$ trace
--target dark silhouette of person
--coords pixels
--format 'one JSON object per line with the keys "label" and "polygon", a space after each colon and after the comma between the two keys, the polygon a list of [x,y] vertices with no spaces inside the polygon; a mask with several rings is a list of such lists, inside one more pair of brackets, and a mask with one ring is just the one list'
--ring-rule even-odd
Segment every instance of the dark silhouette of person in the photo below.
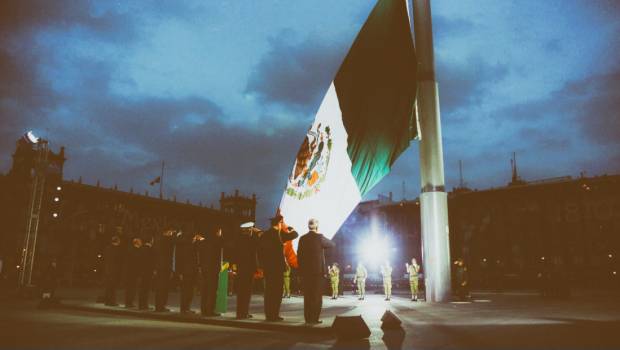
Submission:
{"label": "dark silhouette of person", "polygon": [[116,302],[116,290],[120,281],[122,269],[123,255],[120,238],[117,234],[111,237],[111,243],[105,248],[103,257],[105,265],[105,282],[104,303],[108,306],[119,306]]}
{"label": "dark silhouette of person", "polygon": [[281,321],[284,319],[279,315],[282,299],[282,288],[284,281],[283,273],[286,267],[283,244],[287,241],[292,240],[298,237],[298,233],[290,227],[286,227],[282,215],[277,215],[269,221],[271,221],[271,228],[263,233],[259,239],[259,261],[264,273],[265,282],[264,301],[265,316],[267,321]]}
{"label": "dark silhouette of person", "polygon": [[139,310],[149,310],[149,296],[155,268],[155,254],[153,246],[153,238],[151,237],[145,241],[140,250],[140,269],[139,292]]}
{"label": "dark silhouette of person", "polygon": [[304,235],[300,238],[298,249],[298,254],[299,272],[303,279],[304,293],[304,315],[306,323],[311,324],[317,324],[322,322],[319,319],[322,306],[322,300],[323,286],[327,270],[325,260],[324,250],[335,247],[335,244],[318,232],[318,220],[314,219],[310,219],[308,224],[309,232]]}
{"label": "dark silhouette of person", "polygon": [[39,304],[39,308],[44,308],[50,306],[56,302],[55,296],[55,292],[58,284],[58,280],[59,276],[56,259],[51,259],[44,271],[41,277],[40,288],[41,286],[41,303]]}
{"label": "dark silhouette of person", "polygon": [[215,310],[219,275],[221,268],[224,241],[221,228],[198,238],[198,255],[202,277],[201,300],[201,314],[206,317],[221,316]]}
{"label": "dark silhouette of person", "polygon": [[237,319],[245,319],[253,317],[249,313],[249,305],[250,305],[254,275],[258,267],[258,260],[257,251],[259,230],[252,224],[250,227],[242,228],[240,233],[235,242],[235,261],[237,266],[236,287],[237,296],[236,307],[236,315]]}
{"label": "dark silhouette of person", "polygon": [[194,313],[191,309],[191,305],[194,293],[194,289],[198,275],[199,264],[198,259],[198,250],[197,245],[198,239],[203,237],[201,235],[184,232],[177,241],[177,247],[175,257],[176,261],[174,265],[180,279],[180,312],[183,314]]}
{"label": "dark silhouette of person", "polygon": [[174,238],[176,231],[170,228],[164,230],[161,235],[155,243],[153,248],[155,252],[156,285],[155,302],[155,312],[166,312],[170,311],[167,307],[170,281],[173,270],[172,263],[173,265],[174,246],[175,242]]}
{"label": "dark silhouette of person", "polygon": [[469,279],[467,266],[465,264],[463,259],[459,257],[454,264],[456,265],[455,272],[455,277],[456,289],[457,295],[460,300],[466,300],[469,296]]}
{"label": "dark silhouette of person", "polygon": [[142,240],[139,238],[133,238],[131,246],[128,249],[125,261],[125,308],[130,308],[134,307],[134,301],[136,293],[136,288],[138,280],[140,276],[141,260],[140,262],[141,254]]}

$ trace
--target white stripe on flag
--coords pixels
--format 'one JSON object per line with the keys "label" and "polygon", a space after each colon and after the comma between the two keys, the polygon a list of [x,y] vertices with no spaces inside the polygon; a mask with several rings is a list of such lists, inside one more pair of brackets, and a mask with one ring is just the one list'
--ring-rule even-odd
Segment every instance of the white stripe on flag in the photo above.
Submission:
{"label": "white stripe on flag", "polygon": [[330,152],[322,152],[321,158],[318,162],[319,166],[312,168],[317,171],[319,177],[316,181],[319,185],[312,186],[307,183],[294,188],[295,194],[306,194],[301,197],[290,194],[294,181],[288,180],[287,189],[283,195],[280,205],[281,212],[286,223],[296,229],[301,234],[307,232],[307,223],[310,218],[315,218],[319,220],[319,231],[331,239],[361,199],[360,193],[355,180],[351,173],[351,163],[347,151],[347,133],[342,122],[342,116],[334,84],[332,83],[320,106],[308,137],[314,139],[322,135],[327,144],[325,128],[329,126],[332,144]]}

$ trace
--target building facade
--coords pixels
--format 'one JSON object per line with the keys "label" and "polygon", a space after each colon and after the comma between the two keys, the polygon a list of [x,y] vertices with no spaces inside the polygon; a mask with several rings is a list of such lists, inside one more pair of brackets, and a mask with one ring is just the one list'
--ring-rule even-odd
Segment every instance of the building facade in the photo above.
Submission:
{"label": "building facade", "polygon": [[[540,283],[538,275],[552,265],[564,272],[574,286],[605,287],[618,285],[620,269],[620,175],[573,178],[568,177],[536,182],[514,181],[505,187],[473,191],[466,188],[455,189],[448,195],[451,257],[465,259],[469,269],[473,287],[502,289],[507,288],[535,287]],[[422,259],[419,200],[407,201],[371,201],[361,203],[334,238],[338,246],[329,258],[346,266],[353,266],[365,257],[358,247],[373,231],[389,238],[389,255],[396,276],[404,277],[404,263],[414,257],[421,263]]]}
{"label": "building facade", "polygon": [[[169,227],[188,232],[209,232],[220,228],[232,238],[241,223],[255,220],[256,196],[244,197],[237,191],[231,196],[222,195],[219,209],[168,199],[150,196],[148,192],[139,193],[119,191],[116,187],[104,188],[98,183],[94,185],[83,184],[79,181],[67,181],[62,179],[62,170],[65,160],[63,148],[59,153],[50,152],[46,166],[57,170],[47,172],[46,183],[39,215],[34,272],[34,282],[46,263],[53,259],[57,260],[65,282],[74,285],[95,283],[101,279],[103,271],[103,251],[113,235],[118,235],[127,243],[134,237],[149,239]],[[7,205],[2,209],[2,220],[5,228],[0,232],[1,256],[3,263],[3,279],[9,283],[16,282],[21,268],[20,263],[30,212],[29,206],[33,190],[34,169],[36,165],[36,146],[20,139],[13,157],[13,167],[7,175],[0,176],[0,200]]]}

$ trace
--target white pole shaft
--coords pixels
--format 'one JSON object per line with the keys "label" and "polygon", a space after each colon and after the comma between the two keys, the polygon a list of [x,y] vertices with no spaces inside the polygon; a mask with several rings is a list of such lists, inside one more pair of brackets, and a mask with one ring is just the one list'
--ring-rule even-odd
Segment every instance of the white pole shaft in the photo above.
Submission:
{"label": "white pole shaft", "polygon": [[435,78],[433,42],[430,0],[413,0],[415,45],[418,61],[418,94],[417,99],[421,138],[419,150],[421,179],[421,188],[420,202],[424,273],[426,292],[426,300],[432,302],[442,302],[449,301],[451,296],[450,256],[447,199],[447,194],[445,190],[442,143],[442,137],[439,106],[438,87]]}

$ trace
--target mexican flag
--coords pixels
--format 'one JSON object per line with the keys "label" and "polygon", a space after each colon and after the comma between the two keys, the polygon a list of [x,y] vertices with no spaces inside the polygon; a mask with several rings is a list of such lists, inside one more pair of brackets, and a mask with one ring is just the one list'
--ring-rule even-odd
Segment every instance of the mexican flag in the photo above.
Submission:
{"label": "mexican flag", "polygon": [[416,92],[416,58],[405,0],[380,0],[374,8],[356,38],[323,99],[315,118],[300,146],[279,207],[286,223],[302,233],[306,231],[309,218],[319,219],[319,231],[331,239],[364,195],[368,192],[387,174],[398,157],[418,134],[415,104]]}

